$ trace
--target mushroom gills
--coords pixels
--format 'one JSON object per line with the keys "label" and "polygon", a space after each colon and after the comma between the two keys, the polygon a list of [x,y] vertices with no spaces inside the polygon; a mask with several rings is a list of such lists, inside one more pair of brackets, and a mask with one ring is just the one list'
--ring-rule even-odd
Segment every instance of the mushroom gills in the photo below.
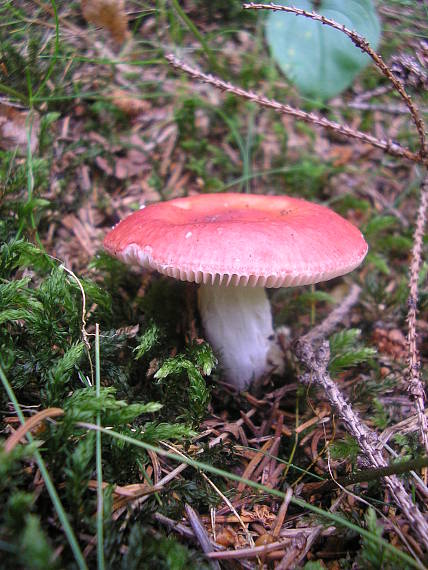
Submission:
{"label": "mushroom gills", "polygon": [[268,371],[268,364],[267,359],[274,335],[270,305],[264,287],[255,287],[207,285],[202,284],[199,288],[198,293],[199,310],[207,339],[218,354],[223,367],[223,371],[227,381],[240,391],[247,389],[252,382],[262,377]]}

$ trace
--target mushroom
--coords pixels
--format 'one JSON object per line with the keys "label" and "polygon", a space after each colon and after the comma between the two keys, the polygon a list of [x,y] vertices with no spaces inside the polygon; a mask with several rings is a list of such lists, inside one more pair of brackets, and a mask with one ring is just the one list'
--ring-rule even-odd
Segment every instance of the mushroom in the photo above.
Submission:
{"label": "mushroom", "polygon": [[252,381],[261,378],[268,370],[268,354],[275,339],[270,306],[265,289],[304,285],[325,281],[352,271],[361,263],[367,252],[368,246],[359,230],[346,220],[328,208],[300,199],[284,196],[267,196],[231,193],[218,193],[192,196],[149,205],[125,218],[108,233],[104,241],[105,249],[125,262],[147,267],[174,278],[199,284],[198,302],[202,323],[208,340],[219,355],[226,380],[240,391],[248,388]]}

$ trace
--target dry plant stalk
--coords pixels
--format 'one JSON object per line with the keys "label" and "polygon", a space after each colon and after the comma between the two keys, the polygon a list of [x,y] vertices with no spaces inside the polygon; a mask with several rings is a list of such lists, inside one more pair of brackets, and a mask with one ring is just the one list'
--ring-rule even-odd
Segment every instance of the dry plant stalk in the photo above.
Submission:
{"label": "dry plant stalk", "polygon": [[[209,536],[196,510],[188,504],[186,502],[185,507],[186,514],[193,532],[199,543],[204,553],[208,555],[214,551],[214,548]],[[210,561],[210,565],[213,570],[222,570],[218,561],[213,560]]]}
{"label": "dry plant stalk", "polygon": [[64,415],[64,411],[60,408],[48,408],[38,412],[18,428],[5,442],[4,447],[4,451],[7,453],[11,452],[19,443],[24,436],[42,422],[47,419],[56,417]]}
{"label": "dry plant stalk", "polygon": [[425,394],[420,372],[421,366],[417,343],[416,320],[417,316],[418,294],[418,283],[422,257],[422,251],[424,231],[426,220],[426,214],[428,203],[428,176],[422,182],[420,202],[414,236],[410,268],[408,311],[407,317],[408,325],[409,361],[408,380],[409,384],[408,388],[411,398],[415,404],[420,427],[421,439],[428,455],[428,421],[425,412]]}

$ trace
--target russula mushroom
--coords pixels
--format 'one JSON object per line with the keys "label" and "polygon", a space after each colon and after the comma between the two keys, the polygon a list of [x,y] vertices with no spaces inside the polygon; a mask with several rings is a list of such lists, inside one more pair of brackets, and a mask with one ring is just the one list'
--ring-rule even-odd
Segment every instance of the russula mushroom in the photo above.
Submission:
{"label": "russula mushroom", "polygon": [[251,382],[267,372],[267,358],[274,336],[270,307],[265,288],[289,287],[320,282],[348,273],[361,263],[367,252],[367,245],[360,231],[345,219],[327,208],[304,200],[285,196],[267,196],[229,193],[190,196],[150,205],[132,214],[119,223],[107,235],[104,241],[105,249],[125,262],[147,267],[174,278],[199,284],[198,299],[200,314],[207,338],[219,355],[226,380],[240,390],[246,389]]}

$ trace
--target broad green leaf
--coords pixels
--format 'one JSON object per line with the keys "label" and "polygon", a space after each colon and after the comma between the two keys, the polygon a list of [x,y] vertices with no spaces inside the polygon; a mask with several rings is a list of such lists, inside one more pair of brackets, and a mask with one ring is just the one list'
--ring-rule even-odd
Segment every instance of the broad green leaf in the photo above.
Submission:
{"label": "broad green leaf", "polygon": [[[370,62],[370,58],[354,45],[350,39],[339,31],[303,16],[280,12],[269,12],[266,25],[266,38],[274,59],[284,73],[297,87],[303,95],[319,100],[329,99],[346,89],[352,82],[355,76]],[[372,0],[323,0],[320,7],[316,12],[343,25],[348,28],[357,32],[368,40],[372,48],[376,50],[380,37],[380,24]],[[295,0],[288,3],[283,1],[278,4],[291,6],[314,12],[314,3],[309,0]]]}

